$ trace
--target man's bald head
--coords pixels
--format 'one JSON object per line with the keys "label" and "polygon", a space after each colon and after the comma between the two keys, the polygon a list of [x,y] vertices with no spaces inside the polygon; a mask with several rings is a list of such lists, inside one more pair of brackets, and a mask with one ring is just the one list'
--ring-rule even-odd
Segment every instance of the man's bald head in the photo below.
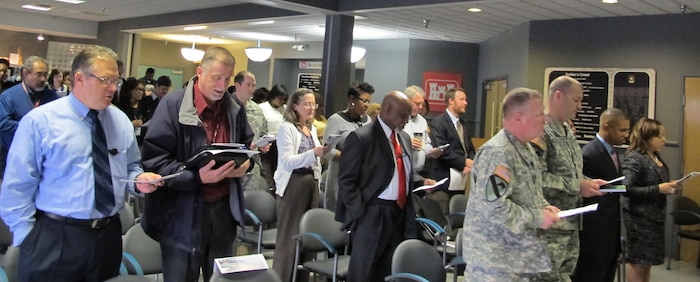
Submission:
{"label": "man's bald head", "polygon": [[630,121],[623,111],[617,108],[608,108],[600,116],[600,125],[598,133],[609,145],[619,145],[624,144],[629,135],[630,127]]}
{"label": "man's bald head", "polygon": [[381,105],[380,119],[392,129],[402,129],[407,122],[409,117],[411,114],[413,106],[409,98],[404,93],[397,91],[390,91],[384,98]]}

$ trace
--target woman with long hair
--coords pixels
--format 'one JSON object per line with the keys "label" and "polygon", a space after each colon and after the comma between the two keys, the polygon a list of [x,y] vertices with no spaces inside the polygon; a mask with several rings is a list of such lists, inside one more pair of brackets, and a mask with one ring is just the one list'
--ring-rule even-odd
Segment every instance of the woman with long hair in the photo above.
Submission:
{"label": "woman with long hair", "polygon": [[150,120],[152,115],[152,111],[146,102],[142,100],[145,92],[145,85],[134,77],[128,77],[121,88],[119,97],[118,106],[129,118],[132,122],[137,140],[138,144],[141,145],[146,132],[143,129],[143,124]]}
{"label": "woman with long hair", "polygon": [[[302,88],[297,90],[290,96],[284,115],[284,121],[279,127],[277,134],[278,158],[278,167],[274,174],[277,198],[277,214],[278,230],[273,262],[273,267],[280,275],[283,281],[292,281],[295,256],[295,243],[293,236],[299,233],[299,225],[302,215],[308,210],[315,207],[319,194],[319,182],[321,174],[321,166],[319,157],[326,153],[329,148],[320,145],[315,127],[313,126],[314,112],[317,107],[314,92],[308,89]],[[301,272],[298,281],[308,281],[308,273]],[[309,254],[303,254],[301,261],[306,261],[313,257]]]}
{"label": "woman with long hair", "polygon": [[652,265],[661,265],[664,261],[664,235],[666,199],[666,195],[675,193],[681,184],[676,181],[669,181],[670,177],[668,167],[659,154],[665,145],[665,129],[661,122],[653,119],[642,118],[635,125],[630,136],[630,144],[622,164],[622,173],[625,177],[624,183],[627,187],[627,191],[623,200],[623,217],[627,233],[627,281],[650,281],[650,270]]}

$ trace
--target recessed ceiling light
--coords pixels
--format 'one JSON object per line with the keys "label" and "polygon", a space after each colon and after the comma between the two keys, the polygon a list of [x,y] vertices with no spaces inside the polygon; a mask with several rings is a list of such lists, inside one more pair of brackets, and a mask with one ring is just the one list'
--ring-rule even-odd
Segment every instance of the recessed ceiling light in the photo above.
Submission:
{"label": "recessed ceiling light", "polygon": [[602,0],[603,3],[609,4],[613,4],[618,3],[618,0]]}
{"label": "recessed ceiling light", "polygon": [[354,15],[354,19],[357,20],[363,20],[367,19],[367,17],[359,15]]}
{"label": "recessed ceiling light", "polygon": [[20,7],[33,10],[44,11],[48,11],[52,9],[52,7],[47,5],[35,4],[27,4]]}
{"label": "recessed ceiling light", "polygon": [[196,30],[200,30],[207,29],[207,26],[187,26],[189,27],[184,27],[184,30],[189,31]]}
{"label": "recessed ceiling light", "polygon": [[248,23],[248,25],[262,25],[273,24],[274,22],[274,20],[267,20],[263,21],[257,21]]}
{"label": "recessed ceiling light", "polygon": [[85,2],[86,1],[80,0],[54,0],[58,2],[62,2],[72,4],[81,4]]}
{"label": "recessed ceiling light", "polygon": [[469,8],[468,11],[471,12],[475,13],[482,12],[482,9],[474,7],[475,8]]}

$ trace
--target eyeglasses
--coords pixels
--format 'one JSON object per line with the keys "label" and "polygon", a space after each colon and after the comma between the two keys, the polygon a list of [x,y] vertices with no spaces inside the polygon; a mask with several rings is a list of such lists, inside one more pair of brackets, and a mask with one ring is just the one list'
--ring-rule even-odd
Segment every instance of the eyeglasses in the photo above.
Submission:
{"label": "eyeglasses", "polygon": [[310,108],[316,109],[320,106],[317,104],[308,103],[300,105],[307,109],[312,109]]}
{"label": "eyeglasses", "polygon": [[371,101],[371,100],[361,98],[357,98],[358,100],[366,105],[370,105]]}
{"label": "eyeglasses", "polygon": [[95,75],[92,73],[88,73],[88,75],[95,78],[99,80],[102,85],[113,85],[117,87],[118,88],[122,86],[122,82],[120,78],[114,79],[108,79],[108,78]]}

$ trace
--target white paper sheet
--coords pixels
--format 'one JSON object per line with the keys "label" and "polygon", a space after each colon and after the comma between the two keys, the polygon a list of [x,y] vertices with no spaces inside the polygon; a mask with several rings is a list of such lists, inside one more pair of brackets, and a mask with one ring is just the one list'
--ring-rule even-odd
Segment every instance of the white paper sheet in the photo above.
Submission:
{"label": "white paper sheet", "polygon": [[587,212],[596,211],[598,207],[598,203],[594,204],[578,208],[561,211],[558,214],[559,217],[562,218],[575,215],[581,214]]}
{"label": "white paper sheet", "polygon": [[468,175],[464,175],[461,171],[458,171],[452,168],[449,169],[450,173],[449,178],[450,179],[450,183],[448,187],[448,190],[453,191],[464,191],[465,189],[468,178]]}
{"label": "white paper sheet", "polygon": [[250,271],[268,269],[269,267],[263,255],[261,254],[255,254],[251,255],[239,256],[220,258],[216,258],[215,262],[221,274],[225,274],[229,273]]}
{"label": "white paper sheet", "polygon": [[621,177],[616,178],[608,181],[603,184],[604,185],[611,184],[616,182],[621,181],[625,179],[625,176],[621,176]]}
{"label": "white paper sheet", "polygon": [[684,181],[694,177],[698,175],[700,175],[700,172],[691,172],[689,173],[682,178],[677,181],[682,183]]}
{"label": "white paper sheet", "polygon": [[177,172],[179,173],[176,173],[164,176],[158,179],[147,181],[141,181],[124,179],[120,180],[123,182],[132,183],[142,183],[155,184],[162,181],[179,176],[182,172]]}
{"label": "white paper sheet", "polygon": [[421,191],[424,190],[428,190],[441,185],[447,181],[448,179],[449,178],[444,178],[431,185],[425,185],[414,189],[413,192]]}

